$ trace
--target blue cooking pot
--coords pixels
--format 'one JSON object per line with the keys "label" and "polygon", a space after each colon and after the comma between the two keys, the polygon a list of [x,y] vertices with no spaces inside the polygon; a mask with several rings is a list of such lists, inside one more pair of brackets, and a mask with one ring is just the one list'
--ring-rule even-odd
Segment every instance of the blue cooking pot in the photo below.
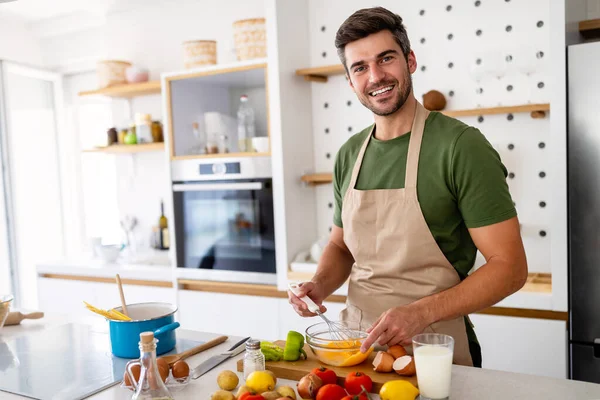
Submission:
{"label": "blue cooking pot", "polygon": [[[127,321],[109,320],[109,325],[111,345],[111,350],[114,356],[131,359],[140,357],[139,343],[140,339],[140,333],[148,331],[154,332],[154,336],[158,340],[156,354],[160,355],[168,352],[175,348],[176,344],[176,340],[175,329],[180,326],[179,322],[174,322],[174,315],[178,308],[170,303],[150,302],[127,305],[128,314],[132,321]],[[116,311],[123,312],[122,307],[115,307]]]}

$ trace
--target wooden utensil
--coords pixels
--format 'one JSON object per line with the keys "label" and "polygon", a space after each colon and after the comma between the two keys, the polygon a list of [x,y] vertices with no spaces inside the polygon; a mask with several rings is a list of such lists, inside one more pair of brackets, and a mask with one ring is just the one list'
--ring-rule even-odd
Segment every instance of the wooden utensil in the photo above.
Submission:
{"label": "wooden utensil", "polygon": [[[394,380],[406,380],[418,387],[417,379],[416,375],[408,377],[401,376],[395,372],[384,373],[374,372],[372,363],[377,352],[373,351],[365,361],[358,365],[347,367],[336,367],[327,365],[319,361],[312,351],[306,342],[304,348],[307,354],[307,359],[293,362],[285,361],[267,361],[265,364],[266,369],[271,371],[275,374],[277,378],[295,380],[296,382],[316,368],[323,366],[332,370],[337,374],[337,383],[343,386],[345,377],[351,372],[360,372],[366,374],[372,379],[373,383],[372,393],[378,393],[381,388],[386,382]],[[237,372],[243,372],[243,358],[237,361]],[[276,341],[275,343],[281,347],[285,347],[285,341]]]}
{"label": "wooden utensil", "polygon": [[129,317],[129,315],[127,309],[123,291],[122,284],[119,274],[116,274],[116,280],[119,290],[119,291],[121,302],[123,313],[125,315]]}
{"label": "wooden utensil", "polygon": [[221,336],[207,342],[192,348],[183,352],[177,354],[160,357],[164,360],[171,366],[177,361],[182,360],[191,356],[199,353],[203,351],[211,348],[226,341],[229,338],[226,336]]}
{"label": "wooden utensil", "polygon": [[38,319],[43,317],[45,313],[41,312],[22,313],[20,312],[10,312],[8,315],[4,325],[6,326],[11,325],[16,325],[20,324],[22,320],[27,319]]}

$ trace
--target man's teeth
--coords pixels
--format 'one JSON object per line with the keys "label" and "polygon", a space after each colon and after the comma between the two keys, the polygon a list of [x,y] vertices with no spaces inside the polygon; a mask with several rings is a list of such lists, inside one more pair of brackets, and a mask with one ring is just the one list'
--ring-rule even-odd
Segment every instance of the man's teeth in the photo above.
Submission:
{"label": "man's teeth", "polygon": [[372,97],[373,96],[377,96],[378,95],[386,92],[392,90],[393,86],[388,86],[370,93]]}

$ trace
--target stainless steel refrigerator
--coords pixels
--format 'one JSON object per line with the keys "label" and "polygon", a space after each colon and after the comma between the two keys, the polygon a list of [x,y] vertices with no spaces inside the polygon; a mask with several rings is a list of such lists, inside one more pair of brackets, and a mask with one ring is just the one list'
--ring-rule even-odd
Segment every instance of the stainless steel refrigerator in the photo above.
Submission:
{"label": "stainless steel refrigerator", "polygon": [[600,383],[600,42],[594,42],[568,46],[568,154],[567,158],[568,178],[569,273],[569,330],[570,378],[577,380]]}

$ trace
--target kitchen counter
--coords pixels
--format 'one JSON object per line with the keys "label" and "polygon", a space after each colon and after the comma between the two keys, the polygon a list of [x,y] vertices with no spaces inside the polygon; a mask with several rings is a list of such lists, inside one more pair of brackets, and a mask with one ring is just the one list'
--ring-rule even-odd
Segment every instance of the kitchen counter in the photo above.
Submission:
{"label": "kitchen counter", "polygon": [[[452,392],[451,399],[472,400],[484,399],[489,400],[526,400],[533,399],[556,400],[585,400],[600,399],[600,385],[582,382],[541,377],[458,366],[453,366],[452,377]],[[209,395],[217,389],[216,378],[220,371],[228,369],[236,372],[236,362],[241,355],[222,364],[197,380],[191,380],[189,385],[174,395],[178,399],[207,399]],[[0,332],[0,338],[9,338],[40,331],[45,328],[72,322],[65,317],[48,316],[40,320],[32,321],[28,320],[17,326],[5,327]],[[211,356],[225,350],[241,338],[230,336],[227,342],[187,359],[192,368]],[[131,392],[116,385],[89,398],[95,400],[125,400],[131,398]],[[191,340],[206,341],[220,335],[217,333],[199,332],[179,329],[177,333],[179,337]],[[94,317],[78,319],[80,323],[98,324],[104,320]],[[1,399],[20,399],[24,397],[0,392]],[[277,384],[295,386],[296,382],[280,379]],[[377,395],[372,399],[380,399]]]}

